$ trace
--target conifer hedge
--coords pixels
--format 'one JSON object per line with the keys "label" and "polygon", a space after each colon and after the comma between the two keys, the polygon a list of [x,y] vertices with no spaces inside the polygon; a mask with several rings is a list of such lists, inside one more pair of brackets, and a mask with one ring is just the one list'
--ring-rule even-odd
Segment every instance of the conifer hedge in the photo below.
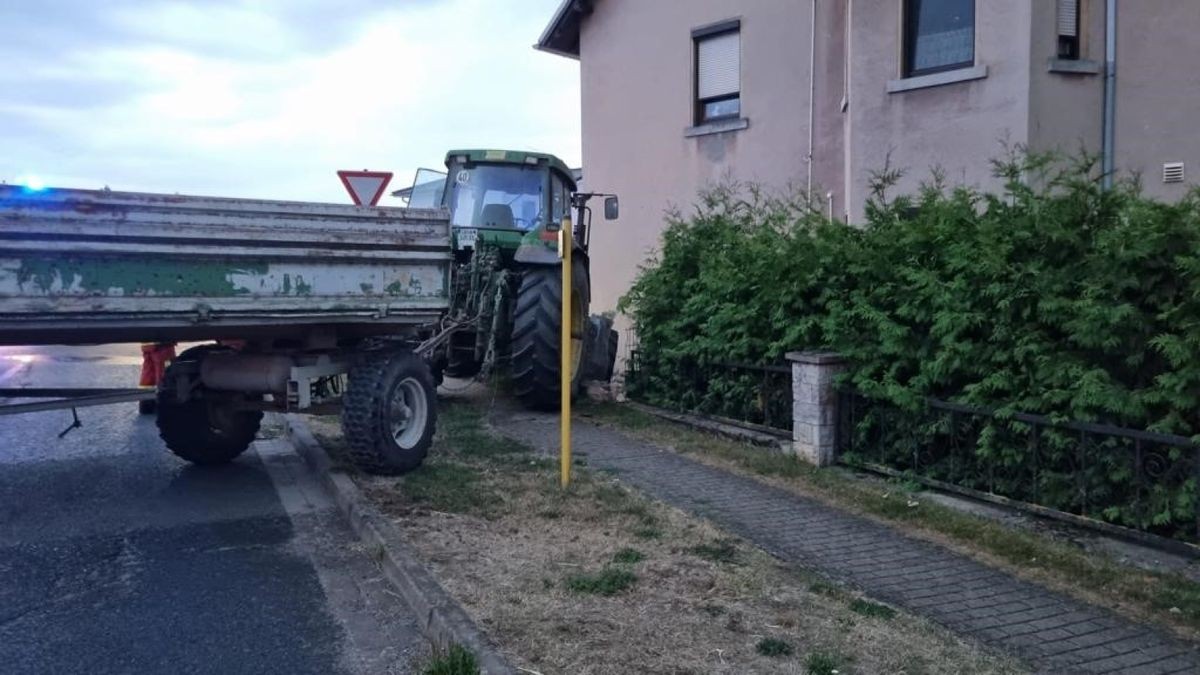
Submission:
{"label": "conifer hedge", "polygon": [[[670,213],[660,251],[643,267],[620,308],[632,318],[638,336],[639,372],[630,384],[633,395],[661,405],[720,413],[753,398],[753,379],[711,363],[777,363],[788,350],[820,348],[840,352],[850,363],[847,386],[905,410],[920,410],[926,397],[1189,436],[1200,436],[1200,190],[1173,205],[1144,197],[1135,179],[1102,190],[1093,158],[1063,163],[1052,157],[1016,153],[992,165],[1005,187],[999,194],[948,186],[936,171],[915,195],[890,196],[901,174],[890,169],[874,176],[865,222],[854,226],[831,221],[799,197],[772,195],[750,185],[723,185],[703,192],[692,214]],[[1159,493],[1152,517],[1160,526],[1194,517],[1195,481],[1187,478]],[[1101,515],[1120,522],[1134,517],[1118,503],[1109,503]],[[1113,468],[1108,483],[1131,482],[1129,470]],[[1022,447],[1008,447],[1006,462],[1022,462]]]}

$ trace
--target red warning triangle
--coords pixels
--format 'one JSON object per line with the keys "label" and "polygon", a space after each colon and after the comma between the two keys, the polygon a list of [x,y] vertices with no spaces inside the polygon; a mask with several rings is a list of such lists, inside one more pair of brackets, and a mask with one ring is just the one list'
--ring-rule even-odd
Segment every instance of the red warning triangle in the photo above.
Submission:
{"label": "red warning triangle", "polygon": [[339,170],[337,174],[355,204],[361,206],[376,206],[393,176],[392,172],[359,171]]}

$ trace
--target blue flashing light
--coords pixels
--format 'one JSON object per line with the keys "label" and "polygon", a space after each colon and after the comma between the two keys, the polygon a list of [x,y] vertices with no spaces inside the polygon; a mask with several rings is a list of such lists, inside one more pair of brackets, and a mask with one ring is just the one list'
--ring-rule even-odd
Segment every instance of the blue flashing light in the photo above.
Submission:
{"label": "blue flashing light", "polygon": [[18,178],[17,183],[22,186],[26,192],[40,192],[46,190],[47,187],[41,178],[35,175],[27,175]]}

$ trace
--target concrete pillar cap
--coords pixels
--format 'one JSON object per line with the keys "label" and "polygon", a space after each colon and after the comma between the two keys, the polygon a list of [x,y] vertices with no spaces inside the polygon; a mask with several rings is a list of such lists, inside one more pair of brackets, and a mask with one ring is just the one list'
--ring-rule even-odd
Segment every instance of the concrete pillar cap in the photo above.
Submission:
{"label": "concrete pillar cap", "polygon": [[817,365],[837,365],[845,363],[845,359],[839,353],[830,351],[795,351],[793,352],[788,352],[785,356],[788,361],[804,364]]}

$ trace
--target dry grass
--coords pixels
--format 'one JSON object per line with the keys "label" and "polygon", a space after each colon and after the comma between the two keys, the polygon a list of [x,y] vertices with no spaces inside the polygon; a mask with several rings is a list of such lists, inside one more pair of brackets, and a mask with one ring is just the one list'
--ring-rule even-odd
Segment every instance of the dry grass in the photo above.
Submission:
{"label": "dry grass", "polygon": [[[927,622],[902,613],[855,613],[854,595],[795,569],[695,518],[626,490],[612,479],[578,466],[573,487],[564,493],[557,485],[557,467],[483,428],[481,411],[452,401],[444,407],[438,442],[426,466],[399,480],[358,476],[365,492],[391,516],[444,584],[517,666],[541,673],[799,673],[836,662],[840,673],[1017,672],[1020,666],[966,643]],[[320,428],[326,443],[337,445],[336,430]]]}
{"label": "dry grass", "polygon": [[839,469],[816,469],[789,456],[671,424],[627,406],[615,404],[589,404],[580,407],[592,421],[613,425],[634,436],[678,451],[707,464],[757,478],[764,482],[889,524],[963,554],[1096,605],[1105,606],[1135,621],[1155,623],[1188,640],[1200,640],[1200,585],[1180,575],[1152,572],[1120,564],[1105,556],[1087,552],[1035,532],[1015,529],[998,522],[954,510],[913,496],[900,485],[861,480]]}

